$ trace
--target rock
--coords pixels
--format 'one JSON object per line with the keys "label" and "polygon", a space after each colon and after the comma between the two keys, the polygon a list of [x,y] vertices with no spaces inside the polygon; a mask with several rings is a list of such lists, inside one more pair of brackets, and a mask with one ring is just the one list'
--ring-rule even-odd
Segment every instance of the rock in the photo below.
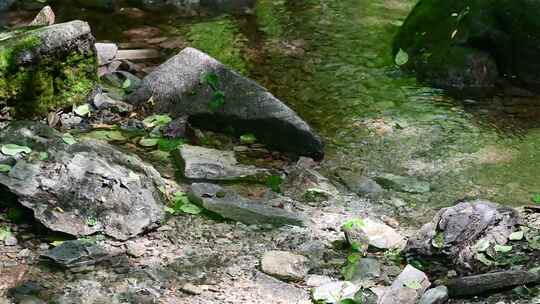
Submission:
{"label": "rock", "polygon": [[340,303],[340,301],[347,299],[354,299],[356,292],[361,288],[348,281],[336,281],[327,283],[313,289],[312,296],[315,301],[320,301],[324,303]]}
{"label": "rock", "polygon": [[276,226],[291,225],[300,226],[304,226],[304,217],[298,213],[270,206],[267,201],[256,201],[247,199],[234,192],[213,184],[201,183],[196,183],[191,185],[190,199],[204,208],[225,218],[234,220],[248,224],[270,224]]}
{"label": "rock", "polygon": [[268,170],[240,164],[238,164],[233,151],[224,151],[195,146],[185,144],[180,146],[178,152],[183,174],[186,178],[195,180],[218,181],[231,181],[235,180],[258,181],[265,181],[267,177],[272,175]]}
{"label": "rock", "polygon": [[55,14],[51,7],[47,5],[47,6],[43,7],[33,20],[29,25],[32,26],[44,26],[53,25],[55,22]]}
{"label": "rock", "polygon": [[[160,113],[171,113],[174,117],[189,116],[191,124],[198,128],[220,131],[232,128],[237,136],[252,132],[258,140],[269,147],[288,152],[311,157],[318,160],[323,158],[324,152],[324,146],[321,140],[302,119],[288,107],[272,95],[263,87],[233,71],[201,51],[191,48],[186,48],[177,55],[167,61],[143,79],[142,85],[136,92],[129,96],[128,101],[138,105],[145,105],[150,98],[154,101],[156,111]],[[203,78],[207,79],[201,82]]]}
{"label": "rock", "polygon": [[0,68],[0,98],[0,103],[6,103],[14,107],[17,115],[26,115],[43,114],[62,107],[84,102],[93,89],[97,78],[97,71],[93,37],[89,25],[81,21],[73,21],[30,30],[14,30],[5,36],[10,38],[0,40],[0,58],[3,58]]}
{"label": "rock", "polygon": [[205,12],[211,12],[216,13],[220,12],[239,13],[243,13],[250,12],[254,7],[256,0],[191,0],[187,1],[183,0],[128,0],[129,4],[148,10],[157,11],[155,10],[163,11],[168,10],[166,11],[174,10],[185,13],[192,13],[204,11]]}
{"label": "rock", "polygon": [[400,275],[395,280],[390,287],[379,300],[378,304],[393,304],[397,303],[404,304],[416,304],[417,302],[431,284],[427,276],[421,271],[408,264]]}
{"label": "rock", "polygon": [[383,223],[369,218],[348,221],[351,224],[342,225],[348,243],[352,246],[360,246],[367,241],[369,245],[381,249],[403,248],[406,243],[405,239],[393,228]]}
{"label": "rock", "polygon": [[540,272],[538,268],[529,271],[521,270],[514,271],[514,270],[494,272],[448,280],[445,284],[448,288],[449,294],[452,297],[472,296],[494,291],[505,289],[511,287],[530,284],[538,284],[540,281]]}
{"label": "rock", "polygon": [[5,246],[16,246],[18,243],[18,241],[16,237],[10,234],[11,235],[6,236],[3,241]]}
{"label": "rock", "polygon": [[387,189],[391,189],[396,191],[417,194],[426,193],[431,191],[429,183],[417,180],[416,178],[412,177],[399,176],[391,174],[383,174],[383,175],[376,177],[375,181],[383,187]]}
{"label": "rock", "polygon": [[174,120],[170,123],[167,126],[163,132],[163,135],[170,138],[183,138],[187,136],[188,129],[189,125],[187,117],[179,117]]}
{"label": "rock", "polygon": [[284,251],[271,251],[264,253],[264,254],[261,260],[261,269],[264,273],[283,280],[290,281],[297,281],[301,280],[306,276],[310,269],[309,264],[309,260],[303,256]]}
{"label": "rock", "polygon": [[358,262],[353,264],[353,268],[351,268],[347,275],[346,279],[356,284],[358,284],[367,281],[371,281],[375,280],[381,276],[381,267],[380,263],[377,259],[371,258],[361,258]]}
{"label": "rock", "polygon": [[430,0],[422,0],[415,7],[406,19],[394,40],[393,51],[395,56],[401,48],[407,53],[409,59],[405,67],[415,70],[421,77],[439,87],[446,88],[454,88],[466,92],[470,89],[482,95],[490,95],[494,93],[495,80],[503,78],[515,84],[538,91],[540,80],[540,50],[536,47],[540,42],[540,27],[536,17],[540,11],[540,3],[526,0],[512,1],[494,0],[475,0],[471,1],[457,0],[446,1]]}
{"label": "rock", "polygon": [[[260,303],[287,303],[310,304],[309,296],[307,292],[301,288],[297,287],[294,285],[283,282],[256,270],[253,281],[249,283],[250,292],[252,292],[257,296],[251,301],[246,301],[249,302],[263,301]],[[243,301],[239,299],[240,302],[247,302]]]}
{"label": "rock", "polygon": [[58,246],[41,255],[40,258],[46,261],[51,262],[66,268],[86,266],[93,265],[110,257],[106,250],[101,247],[86,240],[76,240],[72,241],[65,241]]}
{"label": "rock", "polygon": [[19,304],[46,304],[46,302],[34,296],[30,295],[24,295],[26,296],[21,296],[18,301]]}
{"label": "rock", "polygon": [[313,287],[317,287],[325,284],[334,281],[333,279],[327,276],[321,275],[307,275],[305,278],[305,282],[306,286]]}
{"label": "rock", "polygon": [[204,291],[202,287],[189,283],[187,283],[182,286],[181,290],[186,293],[192,295],[198,295],[202,293]]}
{"label": "rock", "polygon": [[0,184],[5,190],[17,196],[19,203],[32,210],[36,219],[43,223],[47,228],[77,236],[84,236],[100,232],[118,239],[125,240],[155,226],[164,216],[164,202],[158,189],[165,184],[157,171],[137,157],[103,142],[92,140],[85,140],[69,145],[66,136],[43,124],[23,121],[16,121],[0,133],[0,142],[16,144],[29,147],[35,152],[47,152],[47,159],[19,160],[8,174],[0,174]]}
{"label": "rock", "polygon": [[362,175],[361,173],[351,172],[346,172],[340,171],[339,176],[341,180],[349,190],[357,194],[362,195],[377,195],[384,191],[382,187],[378,183],[371,179]]}
{"label": "rock", "polygon": [[515,210],[484,200],[476,200],[467,202],[461,202],[454,206],[441,209],[429,223],[425,224],[415,236],[409,239],[406,250],[411,253],[423,256],[443,255],[449,258],[462,271],[473,271],[480,265],[476,259],[479,253],[475,247],[480,241],[484,242],[488,245],[486,250],[496,245],[503,245],[507,243],[509,235],[513,232],[514,228],[520,221],[519,215]]}
{"label": "rock", "polygon": [[99,66],[105,65],[111,63],[116,57],[118,51],[118,47],[116,44],[112,43],[95,43],[95,47],[97,52],[97,57]]}
{"label": "rock", "polygon": [[442,285],[428,290],[426,292],[421,298],[418,304],[442,304],[446,303],[449,298],[448,293],[448,289],[446,286]]}
{"label": "rock", "polygon": [[159,58],[161,57],[161,55],[159,51],[154,49],[134,49],[132,50],[120,50],[117,52],[116,59],[121,60],[143,60]]}
{"label": "rock", "polygon": [[60,122],[63,128],[67,129],[71,129],[81,124],[83,120],[83,118],[78,116],[73,113],[69,112],[71,113],[64,113],[60,115]]}
{"label": "rock", "polygon": [[287,168],[287,178],[282,188],[286,195],[296,200],[307,202],[311,202],[320,203],[318,202],[326,201],[339,195],[339,192],[335,186],[325,177],[315,170],[316,163],[312,159],[301,156],[297,163],[293,166]]}
{"label": "rock", "polygon": [[95,108],[99,110],[109,109],[117,113],[125,113],[129,112],[133,110],[133,105],[111,98],[107,93],[100,92],[96,94],[95,93],[92,103]]}
{"label": "rock", "polygon": [[142,256],[146,253],[147,249],[144,243],[138,242],[128,242],[126,245],[127,249],[126,253],[131,256],[137,258]]}

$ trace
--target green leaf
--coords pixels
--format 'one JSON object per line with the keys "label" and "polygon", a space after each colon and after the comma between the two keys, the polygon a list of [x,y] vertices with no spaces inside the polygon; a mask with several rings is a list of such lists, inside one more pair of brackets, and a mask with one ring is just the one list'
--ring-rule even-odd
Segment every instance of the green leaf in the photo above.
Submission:
{"label": "green leaf", "polygon": [[167,213],[174,215],[176,212],[173,208],[166,206],[165,208],[164,206],[164,211]]}
{"label": "green leaf", "polygon": [[9,173],[11,171],[12,167],[8,165],[4,164],[0,164],[0,173]]}
{"label": "green leaf", "polygon": [[50,243],[52,246],[57,247],[63,244],[65,241],[54,241]]}
{"label": "green leaf", "polygon": [[170,152],[175,150],[185,142],[181,139],[174,139],[160,138],[158,141],[158,149],[165,152]]}
{"label": "green leaf", "polygon": [[164,126],[168,124],[172,121],[171,117],[167,115],[153,115],[144,119],[143,122],[146,128],[152,128],[158,126]]}
{"label": "green leaf", "polygon": [[152,147],[157,145],[159,140],[159,138],[143,138],[139,141],[139,145],[143,146],[144,147]]}
{"label": "green leaf", "polygon": [[432,242],[432,246],[436,248],[441,249],[444,245],[444,233],[440,232],[439,231],[433,239]]}
{"label": "green leaf", "polygon": [[266,181],[267,186],[273,191],[278,193],[281,192],[281,185],[283,181],[281,177],[282,176],[276,175],[271,175],[273,176],[269,176]]}
{"label": "green leaf", "polygon": [[180,209],[181,209],[182,212],[190,214],[198,214],[202,212],[202,209],[200,208],[196,205],[189,203],[187,204],[183,204]]}
{"label": "green leaf", "polygon": [[540,204],[540,194],[534,194],[532,197],[532,201],[536,204]]}
{"label": "green leaf", "polygon": [[122,87],[124,89],[128,89],[131,85],[131,80],[128,78],[123,82]]}
{"label": "green leaf", "polygon": [[15,156],[21,153],[25,153],[28,154],[32,152],[32,149],[28,147],[14,144],[4,144],[6,145],[2,145],[1,149],[0,149],[3,154],[10,156]]}
{"label": "green leaf", "polygon": [[219,77],[214,73],[210,72],[203,74],[203,75],[201,79],[202,80],[201,82],[208,84],[214,91],[218,90],[219,84]]}
{"label": "green leaf", "polygon": [[98,223],[96,218],[94,217],[88,217],[86,221],[86,224],[91,227],[98,225],[96,224]]}
{"label": "green leaf", "polygon": [[40,161],[44,161],[48,160],[49,156],[47,152],[39,152],[38,154],[38,158]]}
{"label": "green leaf", "polygon": [[490,260],[485,254],[481,253],[477,253],[475,257],[476,259],[482,263],[487,266],[490,266],[494,264],[494,261]]}
{"label": "green leaf", "polygon": [[513,248],[513,246],[497,245],[495,245],[494,248],[495,251],[498,252],[502,253],[506,253],[510,252]]}
{"label": "green leaf", "polygon": [[85,138],[90,138],[102,140],[107,141],[124,141],[128,139],[123,135],[121,131],[115,130],[96,130],[91,132],[90,132],[83,135],[81,136]]}
{"label": "green leaf", "polygon": [[365,227],[365,222],[360,218],[355,218],[347,220],[342,226],[342,229],[345,230],[351,230],[355,228],[360,228]]}
{"label": "green leaf", "polygon": [[482,240],[477,241],[473,248],[476,252],[484,252],[489,248],[490,244],[490,242],[489,241],[485,239],[480,239]]}
{"label": "green leaf", "polygon": [[405,287],[417,290],[422,288],[422,286],[419,282],[415,280],[410,280],[412,281],[408,281],[404,282],[404,285]]}
{"label": "green leaf", "polygon": [[221,108],[222,108],[225,103],[225,94],[221,91],[216,91],[215,93],[214,91],[213,97],[209,104],[209,108],[213,111],[217,111]]}
{"label": "green leaf", "polygon": [[524,231],[521,230],[519,231],[514,232],[509,235],[509,240],[514,241],[518,241],[523,239],[524,235]]}
{"label": "green leaf", "polygon": [[256,138],[254,134],[250,133],[246,134],[245,134],[240,137],[240,142],[243,144],[254,144],[256,142]]}
{"label": "green leaf", "polygon": [[0,241],[4,241],[4,240],[12,235],[12,234],[9,227],[0,227]]}
{"label": "green leaf", "polygon": [[72,145],[77,143],[77,140],[69,133],[65,133],[62,138],[65,143],[69,145]]}
{"label": "green leaf", "polygon": [[77,107],[75,107],[73,111],[79,116],[83,117],[89,115],[89,114],[91,111],[90,105],[88,104],[84,104]]}
{"label": "green leaf", "polygon": [[403,66],[404,65],[409,61],[409,57],[407,53],[402,49],[400,48],[398,52],[395,57],[395,64],[399,66]]}

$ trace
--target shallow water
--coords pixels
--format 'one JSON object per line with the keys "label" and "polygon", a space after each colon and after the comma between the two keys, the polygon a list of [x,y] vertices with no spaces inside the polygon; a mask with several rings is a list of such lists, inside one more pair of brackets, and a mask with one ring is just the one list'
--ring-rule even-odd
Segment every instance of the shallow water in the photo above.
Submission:
{"label": "shallow water", "polygon": [[511,205],[530,204],[532,194],[540,191],[540,180],[536,176],[540,169],[540,129],[537,124],[540,110],[535,99],[509,100],[502,98],[481,101],[452,99],[439,91],[421,86],[410,76],[404,75],[394,66],[390,51],[392,37],[414,4],[412,0],[259,0],[254,13],[248,16],[181,17],[173,15],[147,14],[143,17],[130,17],[126,10],[112,13],[78,9],[72,6],[72,1],[64,1],[54,7],[61,20],[84,19],[91,23],[98,40],[128,42],[122,33],[130,28],[146,25],[161,27],[164,36],[180,36],[189,44],[207,52],[261,83],[305,118],[326,139],[328,155],[324,167],[328,175],[340,170],[359,170],[372,177],[385,173],[412,176],[431,183],[431,192],[420,195],[393,193],[389,195],[403,198],[410,205],[444,206],[466,197],[480,197]]}

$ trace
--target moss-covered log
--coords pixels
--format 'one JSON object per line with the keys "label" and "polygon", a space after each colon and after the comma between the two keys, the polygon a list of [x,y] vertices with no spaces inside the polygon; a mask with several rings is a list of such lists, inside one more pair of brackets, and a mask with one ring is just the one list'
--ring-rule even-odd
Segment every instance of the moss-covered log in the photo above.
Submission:
{"label": "moss-covered log", "polygon": [[41,114],[62,107],[83,102],[94,87],[97,79],[97,71],[94,41],[89,25],[81,21],[74,21],[40,28],[28,28],[0,34],[0,104],[6,104],[12,106],[17,116],[28,116]]}

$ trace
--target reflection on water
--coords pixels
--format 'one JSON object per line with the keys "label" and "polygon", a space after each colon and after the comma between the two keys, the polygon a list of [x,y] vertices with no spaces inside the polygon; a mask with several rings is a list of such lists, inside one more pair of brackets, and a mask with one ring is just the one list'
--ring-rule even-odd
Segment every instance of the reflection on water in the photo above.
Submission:
{"label": "reflection on water", "polygon": [[358,167],[372,177],[383,172],[412,176],[430,181],[433,191],[423,196],[408,196],[407,200],[434,205],[447,205],[466,196],[478,196],[509,204],[529,203],[531,194],[540,192],[540,180],[534,176],[540,171],[539,157],[540,139],[539,121],[540,103],[534,98],[496,98],[484,101],[454,100],[436,90],[419,86],[413,78],[402,74],[394,65],[390,53],[391,38],[415,2],[410,0],[259,0],[253,15],[245,16],[184,17],[152,13],[141,14],[135,10],[123,8],[114,13],[97,12],[73,7],[70,1],[64,1],[55,8],[61,21],[76,18],[89,20],[99,40],[127,41],[124,31],[145,25],[161,28],[163,36],[179,36],[263,84],[297,111],[324,136],[328,144],[327,169]]}

